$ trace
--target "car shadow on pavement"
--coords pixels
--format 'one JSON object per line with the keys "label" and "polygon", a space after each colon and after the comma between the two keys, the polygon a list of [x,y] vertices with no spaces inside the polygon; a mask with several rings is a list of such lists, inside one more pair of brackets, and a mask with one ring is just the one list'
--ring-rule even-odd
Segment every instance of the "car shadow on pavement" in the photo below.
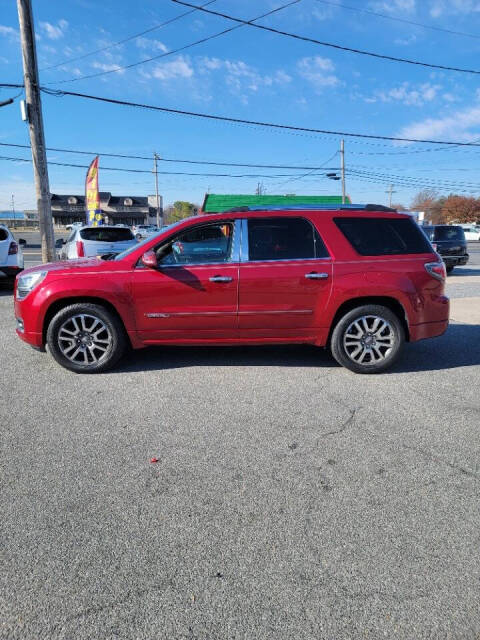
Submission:
{"label": "car shadow on pavement", "polygon": [[8,296],[13,297],[13,289],[11,286],[1,285],[0,286],[0,297],[6,297]]}
{"label": "car shadow on pavement", "polygon": [[464,267],[460,268],[455,268],[450,274],[448,274],[447,283],[449,283],[457,277],[468,276],[473,276],[480,275],[480,267],[476,268],[477,267]]}
{"label": "car shadow on pavement", "polygon": [[[218,347],[151,347],[131,353],[129,357],[122,360],[111,373],[120,373],[174,369],[192,367],[242,366],[251,367],[309,367],[340,368],[327,350],[308,345],[270,345],[264,346]],[[480,364],[480,325],[451,324],[445,334],[438,338],[407,344],[399,362],[386,373],[394,374],[449,369]]]}

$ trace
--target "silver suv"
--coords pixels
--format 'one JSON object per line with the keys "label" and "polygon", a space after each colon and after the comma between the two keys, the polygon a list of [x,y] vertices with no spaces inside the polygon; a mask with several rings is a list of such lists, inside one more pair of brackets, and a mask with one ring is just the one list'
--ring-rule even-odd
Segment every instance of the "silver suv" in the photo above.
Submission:
{"label": "silver suv", "polygon": [[132,232],[129,228],[103,225],[98,227],[84,226],[74,228],[67,239],[58,241],[58,247],[60,250],[57,257],[62,260],[74,259],[84,257],[92,257],[110,254],[116,255],[137,244]]}

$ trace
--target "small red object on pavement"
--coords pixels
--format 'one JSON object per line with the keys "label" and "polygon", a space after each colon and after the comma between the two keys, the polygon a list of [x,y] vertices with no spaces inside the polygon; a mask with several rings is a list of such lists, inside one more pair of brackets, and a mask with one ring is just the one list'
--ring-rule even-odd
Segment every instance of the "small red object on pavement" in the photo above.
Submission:
{"label": "small red object on pavement", "polygon": [[156,463],[160,460],[158,458],[154,457],[153,456],[150,460],[151,463]]}

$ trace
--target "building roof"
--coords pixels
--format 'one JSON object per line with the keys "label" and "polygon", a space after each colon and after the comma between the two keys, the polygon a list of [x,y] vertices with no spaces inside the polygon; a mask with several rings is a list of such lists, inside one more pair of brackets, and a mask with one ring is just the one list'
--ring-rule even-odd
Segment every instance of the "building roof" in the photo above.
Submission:
{"label": "building roof", "polygon": [[[132,200],[132,206],[148,206],[148,196],[112,196],[111,192],[99,192],[100,200],[101,204],[112,206],[124,205],[124,200],[128,198]],[[85,195],[71,194],[51,194],[51,202],[56,205],[68,205],[69,198],[75,198],[77,201],[77,205],[85,205]]]}
{"label": "building roof", "polygon": [[[212,213],[226,211],[233,208],[238,208],[244,206],[259,207],[280,206],[287,207],[290,205],[300,205],[304,204],[315,205],[337,205],[342,203],[342,196],[330,196],[270,195],[254,195],[206,194],[202,207],[202,211],[206,213]],[[347,203],[350,203],[350,198],[347,197]]]}

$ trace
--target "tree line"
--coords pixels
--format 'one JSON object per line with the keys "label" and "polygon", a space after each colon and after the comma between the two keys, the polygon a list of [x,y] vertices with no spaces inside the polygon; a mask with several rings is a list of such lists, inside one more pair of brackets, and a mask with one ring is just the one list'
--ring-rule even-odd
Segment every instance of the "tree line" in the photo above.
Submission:
{"label": "tree line", "polygon": [[[439,196],[437,192],[433,190],[427,189],[419,192],[413,199],[410,206],[410,210],[415,211],[425,211],[425,221],[431,224],[468,223],[475,223],[480,224],[480,198],[469,197],[453,194],[446,196]],[[405,206],[399,205],[391,205],[399,210],[406,210]]]}

